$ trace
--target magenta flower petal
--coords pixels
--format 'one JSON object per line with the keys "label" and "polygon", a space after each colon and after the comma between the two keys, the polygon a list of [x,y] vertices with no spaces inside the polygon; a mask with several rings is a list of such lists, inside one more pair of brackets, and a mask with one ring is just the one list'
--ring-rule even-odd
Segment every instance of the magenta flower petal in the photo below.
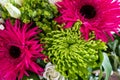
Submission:
{"label": "magenta flower petal", "polygon": [[44,59],[45,57],[45,55],[41,53],[42,49],[43,51],[42,44],[39,44],[39,39],[36,38],[37,33],[38,35],[38,31],[39,29],[37,27],[31,28],[31,25],[29,24],[23,24],[18,20],[17,19],[14,25],[11,24],[10,20],[7,20],[5,24],[5,30],[0,30],[0,80],[16,80],[17,76],[18,78],[18,80],[21,80],[23,76],[24,75],[29,76],[29,74],[27,72],[28,70],[34,72],[39,75],[42,75],[43,70],[44,71],[36,62],[37,59],[39,58]]}
{"label": "magenta flower petal", "polygon": [[80,31],[82,32],[83,36],[86,40],[89,38],[89,33],[93,31],[94,31],[96,38],[97,39],[101,39],[103,41],[108,42],[110,38],[111,39],[113,40],[113,37],[111,33],[112,31],[118,34],[118,30],[119,26],[118,26],[120,23],[120,2],[117,1],[119,0],[113,0],[115,1],[111,0],[64,0],[61,2],[57,2],[56,4],[58,8],[59,12],[60,10],[61,15],[55,19],[58,23],[63,24],[61,23],[65,23],[65,24],[64,28],[68,28],[72,27],[72,26],[78,19],[82,21],[83,24]]}

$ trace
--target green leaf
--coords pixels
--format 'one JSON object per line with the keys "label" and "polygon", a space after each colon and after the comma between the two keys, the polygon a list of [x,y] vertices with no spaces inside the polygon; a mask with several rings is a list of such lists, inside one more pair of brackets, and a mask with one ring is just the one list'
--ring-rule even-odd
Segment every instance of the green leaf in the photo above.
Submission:
{"label": "green leaf", "polygon": [[107,54],[105,53],[103,53],[104,58],[103,61],[102,65],[105,71],[106,75],[105,80],[108,80],[112,70],[112,66],[111,65]]}
{"label": "green leaf", "polygon": [[114,64],[113,63],[114,67],[114,70],[117,71],[118,67],[120,64],[119,65],[120,61],[119,63],[119,57],[116,55],[113,56]]}
{"label": "green leaf", "polygon": [[113,48],[113,52],[115,52],[118,42],[118,40],[115,40],[114,43]]}
{"label": "green leaf", "polygon": [[120,45],[118,45],[118,56],[120,56]]}
{"label": "green leaf", "polygon": [[102,66],[100,68],[99,80],[101,80],[101,79],[103,75]]}
{"label": "green leaf", "polygon": [[22,80],[40,80],[40,79],[37,74],[31,73],[30,72],[30,76],[24,76]]}
{"label": "green leaf", "polygon": [[108,45],[113,51],[115,55],[116,54],[115,50],[116,50],[118,44],[118,40],[113,41],[115,42],[109,42]]}

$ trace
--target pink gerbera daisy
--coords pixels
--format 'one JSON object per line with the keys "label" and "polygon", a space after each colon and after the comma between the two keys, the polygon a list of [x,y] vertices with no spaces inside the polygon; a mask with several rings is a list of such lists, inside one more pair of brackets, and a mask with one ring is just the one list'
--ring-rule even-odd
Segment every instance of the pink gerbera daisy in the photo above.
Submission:
{"label": "pink gerbera daisy", "polygon": [[89,33],[93,31],[95,33],[96,39],[101,39],[101,40],[106,42],[110,39],[113,39],[113,37],[111,33],[112,30],[113,32],[117,33],[119,26],[118,26],[120,23],[120,2],[119,4],[118,0],[113,0],[115,1],[111,0],[64,0],[61,2],[56,3],[57,6],[59,11],[60,11],[61,15],[55,19],[58,23],[65,23],[65,24],[64,28],[68,28],[72,26],[74,22],[78,21],[76,20],[81,20],[83,24],[81,27],[80,31],[81,31],[83,35],[86,40],[89,38]]}
{"label": "pink gerbera daisy", "polygon": [[39,52],[43,51],[42,50],[41,44],[39,44],[39,39],[36,39],[36,35],[38,34],[38,28],[36,27],[32,28],[31,29],[30,24],[20,24],[20,21],[18,20],[17,19],[14,25],[11,24],[10,20],[6,20],[5,24],[5,28],[4,30],[0,30],[0,80],[16,80],[17,76],[18,78],[18,80],[21,80],[23,76],[24,75],[25,75],[29,76],[27,72],[27,71],[31,71],[41,75],[41,74],[43,71],[43,70],[40,66],[35,63],[36,59],[39,58],[43,59],[45,56]]}

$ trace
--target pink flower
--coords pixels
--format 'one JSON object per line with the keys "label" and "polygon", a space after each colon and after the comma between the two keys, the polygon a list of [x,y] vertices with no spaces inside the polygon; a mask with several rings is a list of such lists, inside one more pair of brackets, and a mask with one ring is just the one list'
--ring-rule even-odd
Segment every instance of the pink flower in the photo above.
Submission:
{"label": "pink flower", "polygon": [[27,72],[28,70],[36,73],[37,74],[41,75],[43,71],[43,70],[40,66],[35,63],[36,59],[39,58],[43,59],[45,56],[41,53],[39,53],[43,50],[41,46],[43,45],[41,44],[39,44],[39,39],[36,38],[36,36],[38,33],[38,29],[37,27],[31,28],[31,25],[29,24],[21,24],[19,20],[16,20],[15,24],[13,26],[10,21],[11,20],[7,20],[5,23],[5,28],[4,30],[0,30],[0,80],[16,80],[17,76],[18,78],[18,80],[21,80],[24,74],[25,75],[29,76],[29,74]]}
{"label": "pink flower", "polygon": [[113,0],[115,1],[111,0],[64,0],[61,2],[56,3],[57,6],[59,11],[60,11],[61,15],[55,19],[57,22],[61,24],[61,23],[65,23],[64,29],[65,28],[67,28],[72,27],[73,23],[74,23],[78,20],[81,20],[83,24],[81,27],[80,31],[81,31],[83,36],[86,40],[89,39],[89,33],[93,31],[95,33],[96,39],[101,39],[101,40],[106,42],[110,39],[114,40],[113,39],[113,34],[112,36],[111,31],[116,32],[114,33],[119,33],[117,32],[119,27],[118,25],[120,24],[120,2],[117,1],[119,0]]}

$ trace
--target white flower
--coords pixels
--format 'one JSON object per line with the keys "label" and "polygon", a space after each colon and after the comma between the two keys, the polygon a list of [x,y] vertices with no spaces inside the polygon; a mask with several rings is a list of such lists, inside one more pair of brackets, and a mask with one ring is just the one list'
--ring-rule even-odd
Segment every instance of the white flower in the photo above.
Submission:
{"label": "white flower", "polygon": [[22,15],[21,14],[20,10],[13,5],[11,4],[9,0],[0,0],[0,4],[4,7],[6,8],[9,13],[11,17],[18,18]]}
{"label": "white flower", "polygon": [[63,1],[61,0],[47,0],[51,3],[54,4],[59,1]]}
{"label": "white flower", "polygon": [[14,6],[10,3],[6,3],[4,6],[7,10],[11,16],[11,17],[18,18],[21,16],[21,13],[19,9]]}
{"label": "white flower", "polygon": [[45,72],[43,73],[43,77],[47,79],[48,80],[65,80],[65,79],[60,73],[55,70],[55,66],[53,65],[49,62],[46,66],[45,68]]}
{"label": "white flower", "polygon": [[3,6],[7,3],[9,3],[9,0],[0,0],[0,4]]}

